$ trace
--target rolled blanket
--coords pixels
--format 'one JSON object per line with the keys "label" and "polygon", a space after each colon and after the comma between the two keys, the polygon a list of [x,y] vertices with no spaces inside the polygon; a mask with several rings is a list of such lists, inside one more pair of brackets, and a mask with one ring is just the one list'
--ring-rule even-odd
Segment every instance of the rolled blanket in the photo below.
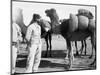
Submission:
{"label": "rolled blanket", "polygon": [[69,27],[69,31],[71,32],[76,30],[77,28],[78,30],[78,17],[76,15],[72,14],[70,14]]}
{"label": "rolled blanket", "polygon": [[82,15],[88,17],[89,19],[93,19],[94,16],[93,15],[89,10],[83,9],[79,9],[78,11],[78,15]]}
{"label": "rolled blanket", "polygon": [[84,30],[84,29],[88,28],[89,20],[86,16],[79,15],[78,18],[78,27],[80,30]]}

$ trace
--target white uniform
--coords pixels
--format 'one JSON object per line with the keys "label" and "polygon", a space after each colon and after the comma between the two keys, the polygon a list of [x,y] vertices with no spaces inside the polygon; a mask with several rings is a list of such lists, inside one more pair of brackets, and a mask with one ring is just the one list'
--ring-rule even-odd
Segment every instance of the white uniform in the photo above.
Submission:
{"label": "white uniform", "polygon": [[41,45],[42,47],[41,38],[41,28],[36,22],[32,24],[28,27],[26,35],[26,40],[30,42],[31,44],[29,47],[29,54],[27,62],[27,67],[26,70],[27,68],[26,72],[30,73],[31,72],[37,72],[40,62],[41,58]]}
{"label": "white uniform", "polygon": [[21,30],[19,26],[15,23],[13,23],[12,26],[12,73],[16,72],[15,71],[16,62],[17,54],[17,50],[18,50],[16,45],[18,45],[19,39],[21,41],[22,40],[21,35],[22,37],[21,32]]}

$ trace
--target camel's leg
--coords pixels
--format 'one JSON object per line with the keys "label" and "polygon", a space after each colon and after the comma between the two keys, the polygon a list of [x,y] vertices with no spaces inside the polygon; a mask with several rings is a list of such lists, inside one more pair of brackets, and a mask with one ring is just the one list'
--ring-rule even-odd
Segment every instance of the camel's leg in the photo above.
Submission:
{"label": "camel's leg", "polygon": [[66,54],[66,58],[64,59],[67,59],[67,57],[69,61],[68,65],[69,63],[69,68],[73,67],[72,66],[73,58],[73,50],[72,52],[73,47],[71,50],[71,43],[68,39],[67,41],[66,39],[67,47],[68,51],[67,49],[68,53],[67,51],[68,54]]}
{"label": "camel's leg", "polygon": [[[96,65],[96,48],[94,49],[95,51],[95,56],[94,61],[89,65]],[[93,56],[93,55],[92,54],[92,56]],[[91,58],[92,58],[92,57],[91,56]]]}
{"label": "camel's leg", "polygon": [[78,48],[77,45],[77,41],[75,41],[76,53],[76,54],[74,55],[79,56]]}
{"label": "camel's leg", "polygon": [[48,37],[46,35],[45,39],[47,48],[46,47],[46,52],[45,57],[49,56],[48,55],[48,50],[49,46],[48,41]]}
{"label": "camel's leg", "polygon": [[52,36],[50,32],[49,34],[49,38],[48,38],[50,46],[50,57],[52,57],[52,50],[51,52],[52,46],[51,42],[52,40]]}
{"label": "camel's leg", "polygon": [[74,54],[73,56],[74,52],[73,54],[74,47],[73,49],[74,46],[72,42],[71,47],[71,58],[73,62],[74,58]]}
{"label": "camel's leg", "polygon": [[80,54],[81,56],[83,51],[84,45],[84,41],[81,41],[82,46],[80,50]]}
{"label": "camel's leg", "polygon": [[86,50],[87,47],[86,40],[82,40],[84,41],[84,47],[85,49],[84,53],[86,56],[87,51]]}
{"label": "camel's leg", "polygon": [[91,59],[93,55],[93,49],[94,49],[92,45],[92,52],[90,56],[89,55],[89,59]]}
{"label": "camel's leg", "polygon": [[96,39],[95,32],[94,34],[91,38],[92,45],[94,48],[95,52],[95,56],[94,61],[89,65],[96,65]]}
{"label": "camel's leg", "polygon": [[93,54],[93,50],[94,48],[92,42],[92,38],[91,40],[92,52],[89,58],[90,60],[92,58]]}
{"label": "camel's leg", "polygon": [[66,41],[66,47],[67,51],[66,49],[66,55],[65,59],[67,60],[68,58],[68,51],[69,53],[68,49],[67,40]]}

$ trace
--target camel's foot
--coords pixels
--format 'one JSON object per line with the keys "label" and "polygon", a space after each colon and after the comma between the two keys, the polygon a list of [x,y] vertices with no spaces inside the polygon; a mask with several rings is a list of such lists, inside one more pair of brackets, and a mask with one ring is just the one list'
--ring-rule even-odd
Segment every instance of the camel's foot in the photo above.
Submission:
{"label": "camel's foot", "polygon": [[52,57],[52,53],[51,55],[50,53],[48,57]]}
{"label": "camel's foot", "polygon": [[92,57],[92,55],[90,55],[89,58],[90,60]]}
{"label": "camel's foot", "polygon": [[68,63],[67,62],[68,70],[73,67],[72,66],[74,58],[74,57],[73,56],[69,58],[67,56],[65,59]]}
{"label": "camel's foot", "polygon": [[89,64],[89,67],[93,67],[96,68],[96,62],[91,62],[93,63]]}
{"label": "camel's foot", "polygon": [[75,55],[74,53],[74,56],[79,56],[79,53],[77,51]]}
{"label": "camel's foot", "polygon": [[43,57],[47,58],[48,56],[47,52]]}
{"label": "camel's foot", "polygon": [[69,69],[72,68],[72,64],[73,64],[74,57],[71,57],[69,60]]}
{"label": "camel's foot", "polygon": [[90,65],[90,66],[95,65],[96,65],[96,61],[93,61]]}
{"label": "camel's foot", "polygon": [[72,69],[72,64],[70,60],[69,59],[65,59],[64,61],[66,65],[65,68],[66,70],[70,70],[71,67]]}
{"label": "camel's foot", "polygon": [[86,52],[83,53],[86,55]]}
{"label": "camel's foot", "polygon": [[63,59],[68,60],[69,60],[68,56],[67,56]]}
{"label": "camel's foot", "polygon": [[50,50],[49,54],[50,52],[49,57],[52,57],[52,52]]}
{"label": "camel's foot", "polygon": [[97,68],[96,67],[96,57],[93,62],[90,64],[89,65],[89,66]]}
{"label": "camel's foot", "polygon": [[67,56],[63,59],[67,60],[72,59],[70,60],[74,60],[74,56],[69,57]]}

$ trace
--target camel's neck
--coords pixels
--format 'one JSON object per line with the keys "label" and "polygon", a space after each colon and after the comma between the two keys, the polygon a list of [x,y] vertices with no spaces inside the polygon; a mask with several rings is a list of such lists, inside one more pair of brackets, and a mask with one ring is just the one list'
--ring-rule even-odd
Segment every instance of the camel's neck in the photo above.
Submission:
{"label": "camel's neck", "polygon": [[23,17],[21,16],[22,17],[18,17],[18,20],[17,18],[16,22],[19,26],[20,27],[22,32],[25,34],[27,29],[27,28],[24,23],[23,21]]}
{"label": "camel's neck", "polygon": [[55,17],[50,17],[51,23],[51,28],[54,34],[60,34],[61,33],[60,28],[60,26],[59,19],[53,18]]}
{"label": "camel's neck", "polygon": [[51,23],[51,27],[54,28],[60,24],[59,22],[59,18],[50,17]]}

